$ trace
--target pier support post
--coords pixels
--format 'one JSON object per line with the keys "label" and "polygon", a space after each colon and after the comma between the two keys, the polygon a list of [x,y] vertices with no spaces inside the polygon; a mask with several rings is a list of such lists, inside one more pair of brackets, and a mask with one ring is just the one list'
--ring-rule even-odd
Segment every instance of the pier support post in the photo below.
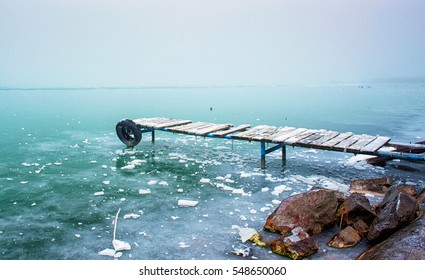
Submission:
{"label": "pier support post", "polygon": [[261,169],[265,169],[266,167],[266,162],[265,158],[266,154],[266,147],[265,142],[261,142],[260,154],[261,156]]}
{"label": "pier support post", "polygon": [[155,141],[155,129],[152,129],[151,134],[152,132],[151,136],[151,140],[153,144]]}
{"label": "pier support post", "polygon": [[286,161],[286,145],[282,145],[282,161]]}

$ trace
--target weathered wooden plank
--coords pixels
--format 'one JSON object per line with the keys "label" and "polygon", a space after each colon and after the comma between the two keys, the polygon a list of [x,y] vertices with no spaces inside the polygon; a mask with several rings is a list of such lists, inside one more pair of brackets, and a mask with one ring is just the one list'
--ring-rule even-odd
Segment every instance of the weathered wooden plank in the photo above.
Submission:
{"label": "weathered wooden plank", "polygon": [[175,126],[178,126],[192,123],[192,121],[190,120],[175,120],[171,121],[158,124],[153,127],[157,129],[167,128]]}
{"label": "weathered wooden plank", "polygon": [[203,136],[208,134],[214,132],[222,130],[228,129],[233,126],[230,124],[220,124],[218,125],[216,124],[202,129],[198,129],[194,134],[198,135],[202,135]]}
{"label": "weathered wooden plank", "polygon": [[203,123],[203,124],[190,129],[185,129],[186,133],[193,134],[197,134],[199,130],[200,131],[203,131],[201,130],[206,129],[216,126],[215,124],[207,123]]}
{"label": "weathered wooden plank", "polygon": [[236,127],[229,129],[213,133],[214,136],[221,137],[237,132],[244,131],[252,126],[245,124],[244,125],[240,125]]}
{"label": "weathered wooden plank", "polygon": [[297,128],[297,129],[290,131],[290,132],[283,135],[281,135],[273,139],[273,143],[282,143],[287,139],[291,137],[295,136],[308,130],[304,128]]}
{"label": "weathered wooden plank", "polygon": [[372,136],[363,134],[362,136],[361,134],[359,140],[354,143],[347,148],[347,151],[352,152],[358,152],[365,146],[371,142],[375,139],[376,139],[376,136]]}
{"label": "weathered wooden plank", "polygon": [[156,125],[160,123],[165,122],[171,119],[161,118],[140,118],[142,119],[137,119],[133,120],[135,123],[140,125],[143,127],[152,128]]}
{"label": "weathered wooden plank", "polygon": [[292,136],[284,141],[285,144],[292,145],[296,144],[299,141],[317,132],[317,130],[307,130],[299,134]]}
{"label": "weathered wooden plank", "polygon": [[349,146],[353,144],[360,139],[360,136],[358,135],[354,135],[354,134],[344,140],[333,146],[332,149],[339,150],[343,150],[345,151]]}
{"label": "weathered wooden plank", "polygon": [[328,131],[327,131],[323,129],[319,129],[321,130],[317,130],[317,132],[299,141],[298,140],[298,144],[310,144],[310,143],[319,139],[325,135]]}
{"label": "weathered wooden plank", "polygon": [[266,137],[264,140],[272,142],[273,140],[274,139],[280,136],[288,133],[296,129],[295,127],[291,127],[285,126],[286,127],[281,127],[276,130],[275,133],[272,134]]}
{"label": "weathered wooden plank", "polygon": [[340,133],[333,131],[327,131],[322,137],[314,141],[310,142],[311,145],[322,146],[324,145],[322,144],[338,136]]}
{"label": "weathered wooden plank", "polygon": [[246,140],[251,141],[253,137],[254,137],[261,134],[262,133],[271,129],[271,128],[275,128],[276,130],[276,127],[273,127],[265,125],[261,125],[254,127],[243,132],[237,133],[232,135],[233,138],[238,139]]}
{"label": "weathered wooden plank", "polygon": [[324,146],[329,147],[333,147],[338,144],[342,141],[345,140],[353,135],[353,133],[351,132],[345,132],[340,134],[334,138],[327,141],[321,144]]}
{"label": "weathered wooden plank", "polygon": [[373,153],[388,143],[391,139],[388,137],[379,136],[374,140],[362,148],[361,149],[360,151],[363,152],[368,152]]}
{"label": "weathered wooden plank", "polygon": [[197,122],[195,123],[191,123],[184,125],[173,127],[167,130],[174,132],[180,132],[187,133],[188,130],[203,126],[207,123],[201,122]]}
{"label": "weathered wooden plank", "polygon": [[277,132],[279,128],[277,128],[272,126],[260,132],[254,136],[253,135],[252,140],[257,141],[262,141],[274,134],[277,133]]}

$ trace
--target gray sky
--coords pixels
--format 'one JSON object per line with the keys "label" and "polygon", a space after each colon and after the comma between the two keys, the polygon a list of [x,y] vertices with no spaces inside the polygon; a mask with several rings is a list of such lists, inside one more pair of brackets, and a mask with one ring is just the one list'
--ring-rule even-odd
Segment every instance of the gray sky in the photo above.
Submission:
{"label": "gray sky", "polygon": [[262,85],[307,84],[334,81],[357,81],[391,77],[409,77],[425,76],[425,0],[177,0],[0,0],[0,86],[34,87],[122,86],[222,85]]}

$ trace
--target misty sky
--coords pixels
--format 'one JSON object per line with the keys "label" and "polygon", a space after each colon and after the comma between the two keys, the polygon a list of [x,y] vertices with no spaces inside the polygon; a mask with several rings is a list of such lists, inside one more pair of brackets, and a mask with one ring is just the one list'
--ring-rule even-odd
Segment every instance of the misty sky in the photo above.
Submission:
{"label": "misty sky", "polygon": [[331,81],[349,82],[394,77],[412,77],[425,76],[425,0],[177,0],[0,0],[0,86],[22,87],[138,86],[206,85],[272,85],[324,83]]}

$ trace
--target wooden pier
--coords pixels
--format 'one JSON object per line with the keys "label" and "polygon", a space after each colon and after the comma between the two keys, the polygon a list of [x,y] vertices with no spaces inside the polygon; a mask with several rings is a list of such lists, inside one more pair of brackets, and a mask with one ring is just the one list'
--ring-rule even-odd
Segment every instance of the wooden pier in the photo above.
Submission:
{"label": "wooden pier", "polygon": [[[381,136],[375,136],[363,134],[354,134],[350,132],[339,133],[335,131],[298,128],[286,126],[282,127],[263,125],[252,127],[247,124],[235,126],[231,124],[219,124],[204,122],[193,122],[189,120],[179,120],[167,118],[142,118],[132,120],[126,119],[119,122],[116,127],[117,134],[123,143],[130,147],[135,146],[140,142],[143,133],[151,133],[153,143],[155,140],[155,131],[157,130],[182,134],[246,141],[260,142],[261,169],[266,167],[266,154],[281,149],[282,155],[282,159],[286,161],[286,146],[311,148],[325,150],[358,154],[374,155],[392,159],[425,160],[425,153],[415,153],[414,149],[425,149],[425,145],[396,143],[391,143],[389,137]],[[272,144],[272,148],[266,148],[266,144]],[[396,151],[398,148],[402,148],[403,152]],[[393,150],[387,149],[392,146]]]}

